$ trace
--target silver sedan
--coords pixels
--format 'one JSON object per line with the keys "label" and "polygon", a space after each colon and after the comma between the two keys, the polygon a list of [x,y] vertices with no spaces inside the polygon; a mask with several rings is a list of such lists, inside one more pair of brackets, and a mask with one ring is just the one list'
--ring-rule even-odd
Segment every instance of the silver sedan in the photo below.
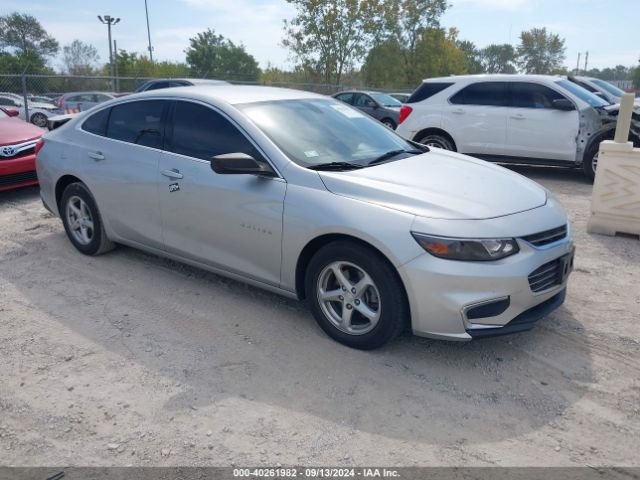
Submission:
{"label": "silver sedan", "polygon": [[383,345],[406,328],[419,335],[456,341],[526,330],[563,303],[573,260],[572,238],[568,220],[560,205],[544,188],[509,170],[469,157],[409,142],[358,110],[331,98],[299,91],[261,87],[203,86],[152,91],[106,102],[46,134],[37,148],[37,169],[45,208],[60,216],[71,243],[83,254],[98,255],[120,243],[165,256],[294,298],[306,299],[319,325],[329,336],[351,347],[369,349]]}

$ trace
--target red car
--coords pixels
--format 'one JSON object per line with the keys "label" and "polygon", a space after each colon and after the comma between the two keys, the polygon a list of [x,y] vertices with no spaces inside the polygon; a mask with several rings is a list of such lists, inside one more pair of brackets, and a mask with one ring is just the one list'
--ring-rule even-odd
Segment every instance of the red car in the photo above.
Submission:
{"label": "red car", "polygon": [[16,111],[0,109],[0,191],[37,184],[38,182],[35,164],[36,152],[38,141],[45,130],[19,119]]}

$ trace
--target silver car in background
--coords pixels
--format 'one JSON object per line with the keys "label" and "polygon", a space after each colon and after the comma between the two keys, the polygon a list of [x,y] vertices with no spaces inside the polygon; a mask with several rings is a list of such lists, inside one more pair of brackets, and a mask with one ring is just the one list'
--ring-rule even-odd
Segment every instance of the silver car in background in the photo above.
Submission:
{"label": "silver car in background", "polygon": [[573,244],[568,220],[560,205],[544,188],[509,170],[466,156],[409,142],[356,109],[328,97],[294,90],[238,86],[200,87],[157,90],[118,99],[80,115],[46,135],[37,149],[37,168],[44,205],[61,218],[71,243],[83,254],[98,255],[121,243],[203,268],[294,298],[306,299],[319,325],[329,336],[351,347],[366,349],[379,347],[407,328],[419,335],[456,341],[526,330],[563,303],[573,259]]}

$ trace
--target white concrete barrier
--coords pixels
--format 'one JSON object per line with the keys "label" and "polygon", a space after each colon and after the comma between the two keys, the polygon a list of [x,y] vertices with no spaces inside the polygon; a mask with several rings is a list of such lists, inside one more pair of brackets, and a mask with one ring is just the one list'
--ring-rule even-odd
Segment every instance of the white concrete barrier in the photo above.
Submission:
{"label": "white concrete barrier", "polygon": [[588,232],[614,236],[621,233],[640,236],[640,149],[633,147],[633,143],[627,141],[629,137],[629,128],[634,99],[633,94],[626,94],[622,99],[618,120],[615,141],[605,141],[601,143],[599,153],[591,206],[591,215],[587,228]]}

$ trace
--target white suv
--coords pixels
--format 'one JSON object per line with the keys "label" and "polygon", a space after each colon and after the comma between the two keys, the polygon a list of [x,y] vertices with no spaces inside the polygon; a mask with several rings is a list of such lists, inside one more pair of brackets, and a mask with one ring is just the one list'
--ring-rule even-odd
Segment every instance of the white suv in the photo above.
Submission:
{"label": "white suv", "polygon": [[[471,75],[428,79],[413,93],[401,111],[398,133],[408,139],[431,146],[454,151],[501,163],[509,163],[582,167],[591,179],[595,174],[599,144],[602,140],[613,137],[618,106],[613,106],[565,78],[539,75]],[[640,142],[640,118],[633,116],[632,141]]]}

